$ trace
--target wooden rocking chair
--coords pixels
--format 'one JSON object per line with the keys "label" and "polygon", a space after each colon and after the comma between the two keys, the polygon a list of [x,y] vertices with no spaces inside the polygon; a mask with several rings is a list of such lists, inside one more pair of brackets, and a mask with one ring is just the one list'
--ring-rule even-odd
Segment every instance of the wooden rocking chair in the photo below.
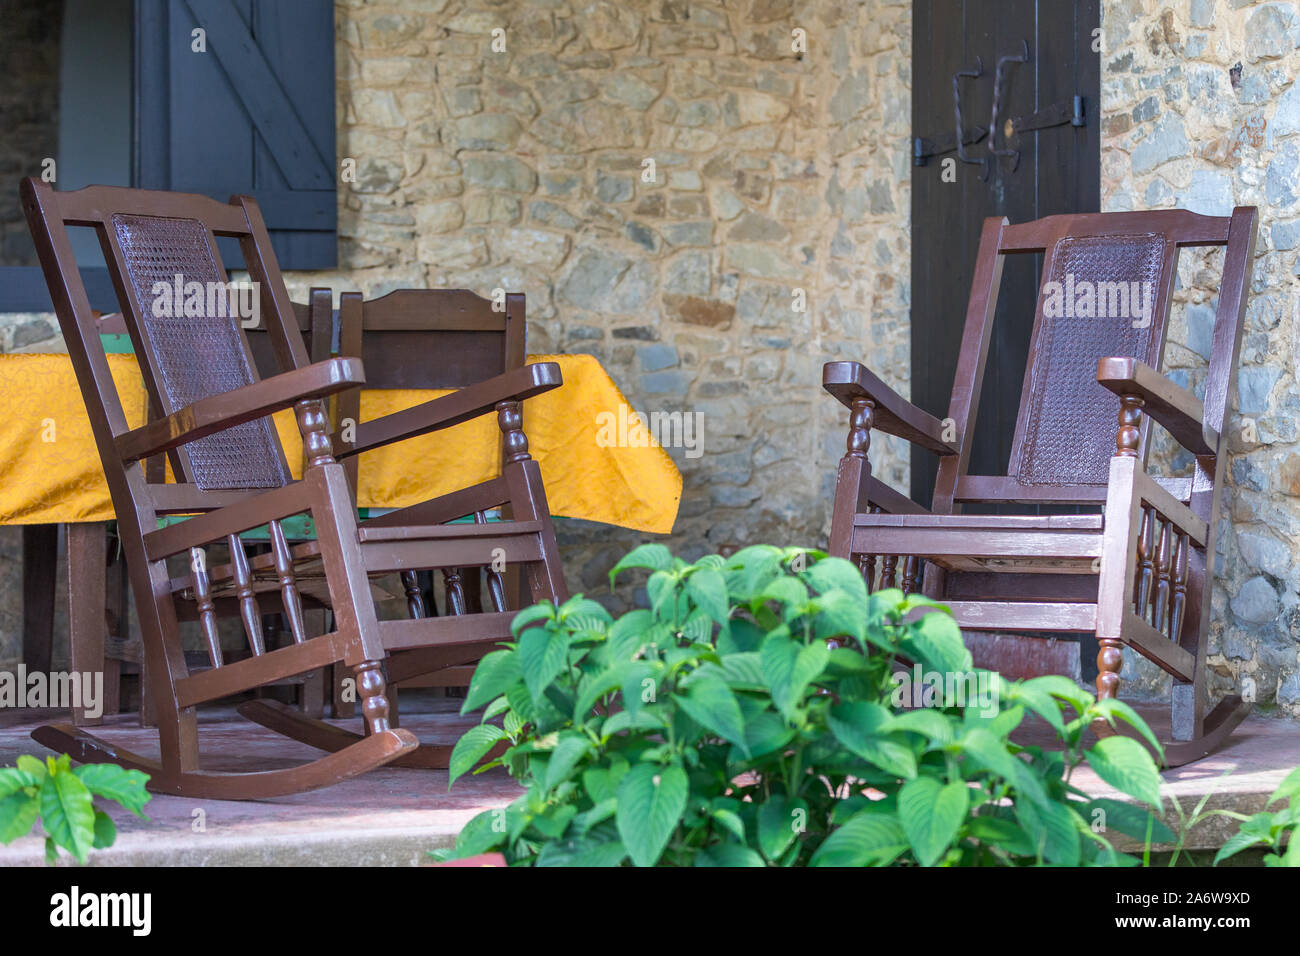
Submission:
{"label": "wooden rocking chair", "polygon": [[[500,478],[361,523],[343,465],[335,458],[323,397],[365,384],[361,361],[343,356],[310,365],[258,205],[249,197],[233,197],[228,204],[193,195],[97,186],[61,194],[31,177],[22,183],[22,201],[87,408],[115,509],[137,607],[159,726],[161,759],[153,762],[64,724],[38,728],[34,739],[81,762],[110,762],[147,771],[152,790],[200,798],[259,799],[326,786],[384,764],[431,765],[413,734],[391,725],[386,683],[474,661],[507,635],[513,613],[498,605],[486,613],[380,620],[369,577],[424,569],[487,567],[498,554],[524,568],[532,600],[566,598],[542,481],[522,428],[521,401],[562,384],[553,362],[530,365],[375,421],[360,423],[340,455],[352,455],[495,412],[508,455]],[[244,774],[200,769],[197,706],[206,702],[337,663],[354,671],[366,737],[254,700],[243,706],[260,722],[332,753],[303,766]],[[155,412],[154,422],[128,429],[69,241],[68,224],[96,229]],[[228,283],[215,242],[216,236],[237,238],[283,373],[260,380],[238,319],[223,307],[174,317],[155,315],[155,283]],[[293,407],[308,460],[303,480],[292,481],[268,415]],[[238,609],[252,657],[225,664],[216,627],[217,603]],[[184,606],[193,606],[212,667],[188,668],[177,621]],[[334,631],[308,638],[301,620],[302,594],[317,595],[333,609]],[[266,650],[259,625],[263,613],[284,613],[294,642],[285,648]],[[301,513],[313,518],[317,540],[289,545],[280,522]],[[149,483],[140,462],[166,452],[178,483]],[[272,553],[248,557],[240,534],[268,525]],[[504,504],[515,520],[492,524],[446,524]],[[228,545],[231,559],[219,566],[207,562],[205,545]],[[190,514],[189,520],[159,528],[160,516]],[[168,567],[168,559],[189,560],[184,572]]]}
{"label": "wooden rocking chair", "polygon": [[[1172,739],[1162,742],[1168,767],[1201,758],[1220,746],[1252,708],[1234,694],[1207,712],[1206,664],[1215,540],[1229,442],[1224,433],[1233,391],[1252,267],[1257,218],[1255,207],[1238,207],[1230,217],[1207,217],[1180,210],[1052,216],[1016,226],[994,217],[984,222],[947,422],[942,422],[900,397],[858,362],[831,362],[824,366],[824,388],[851,410],[847,450],[839,465],[829,552],[858,562],[870,587],[903,587],[947,603],[964,630],[998,633],[1001,660],[1042,667],[1051,655],[1036,654],[1024,632],[1094,633],[1099,643],[1097,688],[1100,698],[1117,697],[1124,647],[1136,650],[1172,675]],[[968,465],[1004,255],[1045,255],[1023,390],[1007,477],[969,475]],[[1203,402],[1159,373],[1179,248],[1224,246],[1223,269]],[[867,452],[873,428],[936,452],[940,460],[932,507],[929,511],[872,477]],[[1152,419],[1162,425],[1195,459],[1190,478],[1152,478],[1145,468]],[[961,514],[963,504],[1096,506],[1096,514]],[[1106,296],[1107,318],[1079,317],[1055,293],[1073,298],[1090,282],[1095,302]],[[1123,289],[1151,290],[1145,315],[1129,296],[1119,297]]]}

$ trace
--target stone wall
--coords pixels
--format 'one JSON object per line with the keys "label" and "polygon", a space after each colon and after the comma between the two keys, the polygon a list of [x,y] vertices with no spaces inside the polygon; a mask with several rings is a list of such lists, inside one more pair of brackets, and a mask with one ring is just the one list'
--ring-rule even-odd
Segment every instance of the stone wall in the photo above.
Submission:
{"label": "stone wall", "polygon": [[[820,364],[830,358],[861,358],[906,395],[908,386],[908,134],[910,115],[910,5],[902,0],[794,3],[789,0],[590,2],[586,0],[340,2],[336,5],[338,157],[355,161],[355,180],[340,184],[340,269],[285,276],[296,297],[316,283],[378,295],[399,287],[466,287],[485,295],[497,288],[527,293],[530,352],[584,352],[598,356],[638,410],[703,414],[702,456],[669,449],[684,474],[684,495],[670,546],[687,557],[754,542],[824,544],[837,459],[843,451],[847,413],[820,390]],[[605,596],[607,569],[644,535],[573,521],[559,523],[572,588]],[[49,316],[0,316],[0,348],[44,351],[60,347]],[[891,438],[873,444],[877,472],[905,488],[906,456]],[[0,528],[0,566],[16,559],[17,529]],[[11,585],[0,599],[16,616],[20,597]]]}
{"label": "stone wall", "polygon": [[[16,184],[21,176],[40,173],[40,167],[32,168],[33,162],[56,155],[58,136],[58,95],[57,78],[62,7],[60,0],[30,0],[20,4],[6,3],[2,10],[4,29],[0,31],[0,64],[4,64],[4,74],[0,78],[0,115],[3,119],[3,134],[0,138],[0,182]],[[16,189],[0,191],[0,266],[27,266],[36,264],[35,254]]]}
{"label": "stone wall", "polygon": [[[1234,205],[1258,205],[1260,225],[1251,298],[1238,373],[1237,413],[1229,427],[1232,459],[1218,540],[1219,581],[1213,593],[1212,684],[1216,692],[1248,679],[1261,706],[1300,715],[1300,570],[1295,559],[1300,535],[1300,396],[1296,379],[1300,340],[1295,304],[1300,261],[1300,88],[1300,11],[1294,2],[1107,0],[1103,5],[1102,98],[1102,209],[1109,210],[1180,207],[1211,215],[1228,215]],[[1211,282],[1222,256],[1187,255],[1179,265],[1179,293],[1165,361],[1183,385],[1202,391],[1216,300]],[[1151,686],[1164,683],[1148,669],[1140,675]],[[1165,461],[1175,471],[1181,462],[1172,456]]]}
{"label": "stone wall", "polygon": [[[703,415],[703,455],[692,458],[673,448],[686,485],[672,545],[687,557],[757,541],[813,543],[823,539],[845,416],[819,389],[821,362],[832,357],[865,358],[902,389],[907,386],[907,251],[910,4],[899,2],[793,4],[787,0],[612,2],[565,1],[342,3],[338,6],[340,155],[356,159],[357,182],[344,190],[340,228],[344,275],[294,275],[297,290],[321,280],[376,295],[399,285],[526,291],[530,352],[586,352],[599,357],[639,411],[693,411]],[[567,522],[560,530],[574,588],[603,591],[606,571],[638,536]],[[903,455],[880,466],[899,479]]]}
{"label": "stone wall", "polygon": [[[295,294],[321,283],[376,295],[404,286],[523,290],[528,296],[531,352],[588,352],[599,357],[639,410],[703,413],[703,456],[671,450],[686,479],[681,514],[669,543],[686,557],[754,541],[823,542],[845,416],[817,388],[822,360],[860,358],[908,394],[910,5],[902,0],[687,2],[342,0],[337,4],[339,153],[357,167],[340,192],[340,267],[336,272],[288,275]],[[1175,206],[1223,215],[1235,204],[1257,204],[1262,214],[1253,295],[1244,342],[1212,628],[1214,693],[1250,677],[1261,705],[1300,715],[1300,575],[1295,566],[1300,491],[1295,284],[1300,261],[1300,9],[1292,2],[1104,0],[1102,45],[1102,204],[1108,210]],[[1188,255],[1183,263],[1167,361],[1181,383],[1201,388],[1213,315],[1212,256]],[[642,535],[563,521],[560,531],[572,586],[601,596],[607,567]],[[0,319],[0,349],[58,347],[45,316]],[[897,444],[876,438],[871,452],[878,475],[906,489],[906,456]],[[1137,689],[1161,691],[1166,678],[1130,657],[1125,674]],[[0,574],[0,628],[19,607],[12,574]],[[16,529],[0,529],[0,572],[14,561]],[[1172,472],[1187,464],[1167,448],[1156,462]],[[807,34],[806,53],[790,48],[796,27]],[[806,312],[791,308],[802,289]]]}

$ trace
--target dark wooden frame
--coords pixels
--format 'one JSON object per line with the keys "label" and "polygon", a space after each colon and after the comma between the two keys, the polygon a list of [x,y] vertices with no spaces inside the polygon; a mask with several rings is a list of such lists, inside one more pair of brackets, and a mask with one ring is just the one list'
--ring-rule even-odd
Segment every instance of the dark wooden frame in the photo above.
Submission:
{"label": "dark wooden frame", "polygon": [[[345,356],[310,365],[257,203],[244,195],[225,203],[194,195],[98,186],[61,194],[31,177],[23,182],[22,200],[77,376],[111,492],[135,598],[158,718],[161,760],[152,762],[65,724],[42,727],[32,736],[80,761],[110,762],[146,770],[153,790],[189,796],[238,799],[270,797],[328,785],[386,763],[427,766],[414,736],[390,723],[387,683],[475,660],[509,634],[510,611],[437,618],[379,619],[370,587],[369,576],[407,570],[488,565],[497,550],[528,568],[533,600],[565,598],[562,572],[543,539],[551,525],[542,482],[522,428],[521,401],[561,385],[558,365],[532,364],[387,417],[357,425],[355,441],[335,454],[322,398],[365,384],[362,362]],[[198,222],[204,230],[218,270],[215,236],[236,238],[259,294],[281,373],[254,383],[173,409],[155,385],[157,358],[144,331],[143,312],[112,223],[116,214]],[[219,773],[200,769],[197,709],[200,704],[334,664],[354,671],[366,737],[295,715],[272,713],[262,721],[333,752],[304,766],[253,773]],[[361,523],[341,458],[495,412],[508,453],[501,478]],[[186,444],[281,409],[294,408],[308,463],[303,479],[268,489],[204,490],[193,479]],[[128,427],[68,240],[67,225],[94,227],[101,241],[158,417],[137,429]],[[253,656],[224,666],[215,628],[217,599],[238,605]],[[192,671],[185,659],[178,632],[179,607],[193,607],[209,648],[212,668]],[[311,638],[302,633],[299,591],[309,586],[319,589],[333,610],[334,630]],[[286,614],[295,643],[272,651],[260,646],[259,614],[268,607]],[[278,522],[305,512],[315,521],[317,541],[290,547]],[[445,521],[508,502],[516,520],[490,525],[445,525]],[[173,451],[176,485],[152,483],[137,463]],[[247,558],[239,534],[267,524],[273,553]],[[212,542],[229,542],[232,561],[216,568],[196,559],[200,548]],[[173,578],[166,559],[190,555],[189,573]],[[189,513],[189,520],[159,528],[158,517]]]}
{"label": "dark wooden frame", "polygon": [[[829,551],[856,561],[871,585],[918,590],[950,606],[962,627],[979,631],[1095,633],[1099,643],[1097,688],[1100,698],[1117,697],[1123,646],[1139,651],[1173,676],[1172,739],[1164,743],[1166,764],[1173,766],[1200,758],[1221,745],[1252,707],[1233,694],[1209,711],[1205,675],[1215,535],[1229,449],[1223,437],[1233,393],[1253,261],[1258,211],[1238,206],[1229,217],[1208,217],[1181,210],[1050,216],[1016,226],[996,217],[984,223],[947,424],[909,403],[856,361],[825,364],[823,387],[851,410],[847,450],[839,466]],[[1178,249],[1195,246],[1223,246],[1224,261],[1204,403],[1134,356],[1103,357],[1097,368],[1098,385],[1120,396],[1116,446],[1106,485],[1047,486],[967,473],[1004,255],[1045,253],[1044,277],[1062,238],[1162,235],[1165,254],[1152,312],[1159,331],[1148,358],[1161,359]],[[873,477],[867,455],[872,429],[903,438],[940,456],[934,500],[928,511]],[[1146,473],[1145,462],[1152,419],[1162,425],[1195,459],[1191,478],[1155,478]],[[1102,514],[1018,515],[963,515],[963,504],[1099,505]],[[1042,326],[1043,299],[1040,294],[1034,325],[1035,342]]]}
{"label": "dark wooden frame", "polygon": [[[361,359],[368,369],[367,389],[436,389],[461,388],[525,366],[526,303],[523,293],[507,293],[499,304],[464,289],[402,289],[368,301],[358,292],[341,293],[339,312],[339,354]],[[481,605],[483,594],[478,569],[464,569],[451,578],[444,575],[445,607],[455,613],[457,608]],[[403,682],[403,686],[466,686],[474,667],[464,665]],[[361,421],[361,388],[341,393],[336,402],[334,428]],[[528,592],[515,568],[508,567],[501,580],[510,604],[516,607]],[[425,598],[413,573],[406,574],[403,584],[412,606]],[[357,487],[358,458],[351,457],[344,461],[354,493]],[[502,443],[501,464],[503,470],[509,453]],[[554,550],[553,534],[548,532],[544,541]]]}

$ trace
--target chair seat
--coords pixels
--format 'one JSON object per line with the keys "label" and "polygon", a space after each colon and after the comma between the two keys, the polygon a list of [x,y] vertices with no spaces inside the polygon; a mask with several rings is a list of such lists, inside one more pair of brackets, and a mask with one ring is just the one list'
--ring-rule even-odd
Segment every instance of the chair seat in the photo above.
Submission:
{"label": "chair seat", "polygon": [[1097,574],[1095,563],[1101,552],[1103,516],[1099,514],[1069,515],[963,515],[858,514],[854,520],[852,551],[856,553],[924,557],[940,567],[956,571],[1002,571],[1050,573]]}

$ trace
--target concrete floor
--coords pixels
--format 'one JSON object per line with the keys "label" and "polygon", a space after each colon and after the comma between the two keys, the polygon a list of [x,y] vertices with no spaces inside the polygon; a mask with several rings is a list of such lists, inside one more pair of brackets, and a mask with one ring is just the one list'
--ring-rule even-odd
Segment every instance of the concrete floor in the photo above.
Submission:
{"label": "concrete floor", "polygon": [[[108,808],[118,827],[118,839],[111,849],[91,853],[90,865],[322,865],[341,866],[412,865],[429,862],[428,851],[451,845],[466,822],[484,809],[508,805],[521,791],[501,768],[460,779],[449,793],[445,771],[382,768],[330,787],[298,795],[253,802],[192,799],[155,795],[145,808],[148,822],[114,805]],[[321,756],[317,750],[279,736],[238,716],[231,706],[206,709],[200,717],[200,739],[206,770],[257,770],[288,766]],[[44,722],[68,720],[64,711],[0,711],[0,766],[12,765],[19,753],[47,756],[51,753],[28,736],[32,728]],[[419,713],[402,712],[402,726],[428,742],[451,743],[478,720],[458,717],[459,700],[429,700]],[[140,728],[134,714],[107,718],[103,727],[90,729],[98,736],[149,757],[158,757],[156,731]],[[44,841],[31,836],[0,847],[0,866],[44,864]],[[359,720],[345,724],[359,730]]]}
{"label": "concrete floor", "polygon": [[[507,805],[521,792],[501,769],[459,780],[449,793],[443,771],[380,769],[332,787],[299,795],[255,802],[201,801],[156,795],[147,806],[148,822],[114,806],[111,811],[120,831],[114,847],[91,855],[90,865],[413,865],[428,861],[427,851],[452,844],[461,827],[481,810]],[[1227,747],[1203,761],[1164,773],[1167,822],[1176,833],[1180,830],[1174,799],[1188,814],[1203,795],[1210,793],[1209,807],[1256,813],[1283,777],[1300,763],[1300,723],[1255,717],[1243,724]],[[279,767],[314,758],[319,752],[264,730],[223,707],[206,711],[200,721],[206,768],[228,770]],[[403,710],[402,725],[425,741],[452,742],[474,721],[457,715],[458,700],[434,699]],[[45,756],[48,752],[27,735],[39,723],[67,719],[63,712],[0,711],[0,766],[11,765],[22,752]],[[110,718],[95,733],[144,755],[157,757],[156,733],[138,726],[133,714]],[[29,836],[0,849],[0,866],[43,865],[43,842]],[[1189,848],[1218,847],[1238,824],[1218,816],[1192,831]],[[1093,796],[1117,796],[1085,766],[1076,770],[1071,781]],[[1161,710],[1140,708],[1159,733]]]}

